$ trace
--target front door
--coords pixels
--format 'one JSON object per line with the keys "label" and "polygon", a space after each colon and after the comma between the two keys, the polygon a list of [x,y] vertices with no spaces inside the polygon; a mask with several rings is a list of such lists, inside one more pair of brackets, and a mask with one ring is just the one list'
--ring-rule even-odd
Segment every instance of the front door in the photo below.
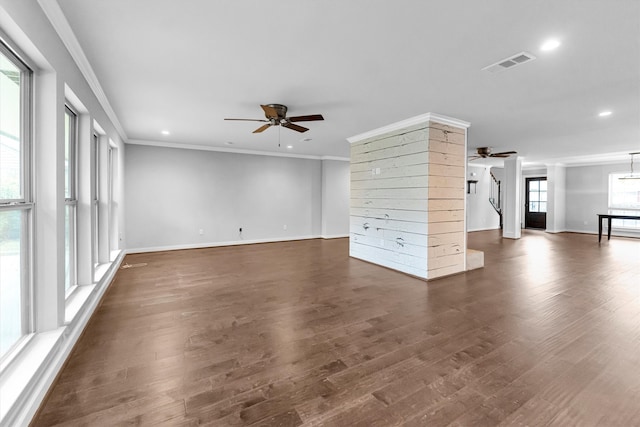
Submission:
{"label": "front door", "polygon": [[542,178],[526,178],[526,196],[525,219],[525,228],[546,229],[547,195],[547,183],[546,176]]}

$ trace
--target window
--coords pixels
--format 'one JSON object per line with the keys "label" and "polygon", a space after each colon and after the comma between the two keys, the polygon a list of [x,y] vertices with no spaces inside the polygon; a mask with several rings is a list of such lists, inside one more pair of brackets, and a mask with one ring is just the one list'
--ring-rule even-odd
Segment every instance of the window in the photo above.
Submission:
{"label": "window", "polygon": [[531,180],[529,183],[528,194],[529,212],[547,212],[547,183],[546,179],[541,179],[537,180]]}
{"label": "window", "polygon": [[[620,179],[630,174],[626,173],[613,173],[609,175],[609,199],[608,206],[610,214],[629,215],[640,215],[640,179]],[[640,230],[640,222],[636,220],[626,220],[614,219],[612,222],[612,227],[634,230]]]}
{"label": "window", "polygon": [[30,184],[30,160],[31,144],[29,131],[31,122],[30,113],[31,71],[8,47],[0,42],[0,245],[0,360],[30,331],[30,282],[29,267],[30,263],[32,202]]}
{"label": "window", "polygon": [[100,148],[99,139],[100,141],[99,134],[93,134],[93,154],[92,158],[93,182],[93,186],[92,193],[93,191],[92,207],[94,219],[92,234],[93,234],[92,245],[92,256],[93,264],[96,265],[99,263],[99,200],[100,178],[100,168],[99,164],[100,156],[99,152]]}
{"label": "window", "polygon": [[64,129],[65,131],[64,141],[65,151],[65,257],[65,289],[68,293],[72,287],[76,284],[76,262],[77,258],[76,253],[76,233],[77,225],[76,216],[77,212],[76,179],[77,165],[76,161],[77,135],[77,116],[69,107],[65,107]]}

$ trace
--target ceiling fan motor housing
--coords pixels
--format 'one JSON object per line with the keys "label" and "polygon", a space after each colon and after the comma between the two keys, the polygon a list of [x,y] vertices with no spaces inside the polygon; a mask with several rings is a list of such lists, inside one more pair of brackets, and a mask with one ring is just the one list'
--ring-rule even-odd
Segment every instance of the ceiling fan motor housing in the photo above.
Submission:
{"label": "ceiling fan motor housing", "polygon": [[286,118],[287,108],[285,105],[279,104],[267,104],[267,107],[270,107],[274,109],[277,115],[276,117],[270,116],[266,113],[265,114],[266,118],[269,119],[275,119],[279,122],[285,119]]}
{"label": "ceiling fan motor housing", "polygon": [[477,150],[478,155],[482,157],[487,157],[491,154],[491,150],[490,147],[478,147]]}

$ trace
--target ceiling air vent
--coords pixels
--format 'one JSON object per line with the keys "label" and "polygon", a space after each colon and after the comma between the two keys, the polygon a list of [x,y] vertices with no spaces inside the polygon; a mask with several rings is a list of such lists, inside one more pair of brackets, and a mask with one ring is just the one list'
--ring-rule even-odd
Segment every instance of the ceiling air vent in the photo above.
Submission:
{"label": "ceiling air vent", "polygon": [[497,73],[518,66],[536,59],[536,57],[530,53],[526,52],[521,52],[509,57],[501,60],[482,69],[493,73]]}

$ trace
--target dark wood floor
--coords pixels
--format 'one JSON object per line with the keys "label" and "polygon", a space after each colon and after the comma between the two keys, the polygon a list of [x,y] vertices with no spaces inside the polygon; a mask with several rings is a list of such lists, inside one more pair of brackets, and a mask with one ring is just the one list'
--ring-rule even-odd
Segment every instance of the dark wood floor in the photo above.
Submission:
{"label": "dark wood floor", "polygon": [[469,246],[485,251],[486,268],[428,283],[348,257],[348,239],[320,240],[130,255],[125,262],[148,265],[120,271],[33,425],[180,425],[361,426],[588,425],[621,426],[640,425],[640,239],[615,238],[598,246],[596,236],[525,231],[522,240],[502,240],[497,231],[470,233]]}

